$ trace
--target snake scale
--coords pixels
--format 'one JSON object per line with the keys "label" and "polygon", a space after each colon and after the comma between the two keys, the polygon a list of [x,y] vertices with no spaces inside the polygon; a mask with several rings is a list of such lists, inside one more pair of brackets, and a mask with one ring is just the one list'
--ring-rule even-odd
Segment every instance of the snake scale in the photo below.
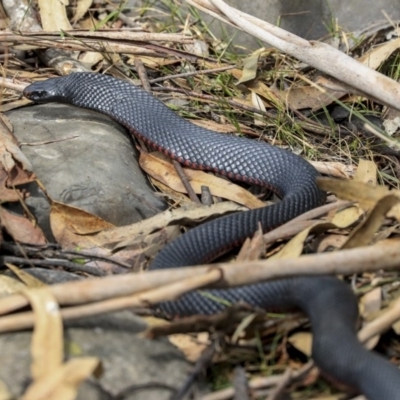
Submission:
{"label": "snake scale", "polygon": [[[216,172],[236,180],[252,183],[267,187],[274,191],[282,200],[271,206],[234,214],[217,219],[194,228],[165,247],[151,263],[150,269],[170,268],[209,262],[251,237],[260,222],[265,232],[324,202],[325,195],[316,185],[317,172],[311,165],[300,157],[282,149],[254,140],[221,134],[199,127],[180,117],[150,94],[128,82],[104,75],[91,73],[75,73],[68,76],[33,83],[23,91],[26,97],[38,103],[61,102],[98,111],[111,117],[153,148],[189,167]],[[333,276],[299,277],[263,282],[235,288],[208,291],[214,296],[232,303],[242,300],[252,305],[269,309],[289,309],[297,306],[310,317],[313,335],[312,358],[325,374],[365,395],[370,400],[400,400],[400,371],[383,357],[364,348],[357,339],[356,328],[358,309],[356,298],[345,283]],[[171,316],[216,313],[224,308],[223,304],[196,292],[183,295],[179,300],[160,304],[161,308]]]}

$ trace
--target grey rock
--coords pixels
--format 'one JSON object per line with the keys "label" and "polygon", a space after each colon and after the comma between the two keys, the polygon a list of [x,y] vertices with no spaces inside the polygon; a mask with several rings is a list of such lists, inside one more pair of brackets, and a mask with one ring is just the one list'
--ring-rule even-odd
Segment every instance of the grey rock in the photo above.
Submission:
{"label": "grey rock", "polygon": [[[83,383],[79,390],[78,400],[107,400],[118,396],[118,400],[167,400],[173,392],[179,388],[186,378],[192,367],[178,350],[165,339],[148,340],[137,335],[147,327],[145,322],[128,311],[98,317],[88,318],[83,321],[79,321],[67,323],[64,337],[65,349],[74,349],[75,357],[78,351],[79,357],[94,356],[101,359],[103,370],[103,374],[99,379],[91,378]],[[2,368],[0,368],[0,378],[15,397],[19,397],[30,382],[30,352],[31,332],[19,332],[0,335],[0,354],[2,354]],[[67,359],[72,356],[67,353]]]}
{"label": "grey rock", "polygon": [[[346,0],[311,0],[307,1],[301,0],[254,0],[250,1],[236,0],[224,0],[229,5],[263,20],[279,26],[299,36],[309,39],[319,39],[328,34],[336,23],[343,29],[352,32],[365,27],[380,20],[385,20],[382,10],[386,12],[393,21],[400,20],[400,9],[398,0]],[[208,16],[207,14],[200,12],[210,29],[217,38],[221,38],[228,42],[232,41],[236,45],[238,50],[243,46],[246,52],[250,49],[256,49],[260,47],[260,41],[257,39]],[[143,7],[149,2],[144,0],[128,0],[126,6],[129,10],[131,16],[141,7]],[[166,15],[166,7],[161,0],[153,2],[149,12],[144,15],[153,14],[158,17],[163,13],[155,13],[153,9],[158,8],[163,10],[164,15]]]}
{"label": "grey rock", "polygon": [[[70,106],[57,104],[31,106],[6,113],[14,126],[14,134],[22,144],[21,148],[32,164],[36,175],[43,184],[51,198],[83,209],[119,226],[136,222],[154,215],[165,208],[165,203],[153,191],[138,164],[137,153],[132,144],[131,139],[123,127],[102,114]],[[52,238],[49,222],[49,204],[35,182],[26,186],[31,195],[27,202],[48,238]]]}

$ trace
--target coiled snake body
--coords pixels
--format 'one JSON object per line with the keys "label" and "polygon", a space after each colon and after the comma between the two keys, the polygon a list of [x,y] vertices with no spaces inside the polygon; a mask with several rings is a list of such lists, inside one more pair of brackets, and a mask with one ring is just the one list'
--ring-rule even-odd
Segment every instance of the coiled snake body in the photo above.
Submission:
{"label": "coiled snake body", "polygon": [[[62,102],[99,111],[112,117],[148,144],[184,164],[195,168],[214,171],[232,178],[269,187],[281,197],[282,201],[272,206],[227,216],[202,225],[181,236],[163,249],[151,264],[150,269],[156,269],[198,264],[208,262],[252,236],[260,222],[265,231],[280,225],[300,214],[321,204],[326,196],[318,188],[314,180],[318,174],[310,164],[294,154],[258,141],[218,134],[195,125],[178,116],[162,103],[146,92],[126,82],[104,75],[88,73],[76,73],[68,76],[34,83],[24,90],[24,95],[35,102]],[[358,315],[357,301],[348,286],[334,277],[297,277],[260,283],[224,290],[209,290],[213,295],[233,303],[241,300],[253,305],[269,309],[298,307],[308,314],[311,321],[313,336],[312,358],[324,372],[335,379],[365,394],[369,400],[400,400],[400,373],[397,368],[378,354],[368,351],[357,341],[356,326]],[[171,315],[211,314],[223,309],[222,304],[195,292],[185,295],[179,300],[162,304],[162,308]]]}

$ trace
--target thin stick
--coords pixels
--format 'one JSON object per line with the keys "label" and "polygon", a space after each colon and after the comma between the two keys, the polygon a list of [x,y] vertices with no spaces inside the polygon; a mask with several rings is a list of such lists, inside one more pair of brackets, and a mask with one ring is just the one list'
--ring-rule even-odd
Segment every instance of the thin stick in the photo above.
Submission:
{"label": "thin stick", "polygon": [[0,85],[3,89],[4,88],[15,90],[21,92],[23,91],[28,84],[18,84],[13,81],[13,80],[5,78],[0,78]]}
{"label": "thin stick", "polygon": [[184,170],[182,166],[178,161],[172,159],[174,167],[190,199],[195,203],[201,205],[201,203],[194,190],[190,183],[188,176],[186,175]]}
{"label": "thin stick", "polygon": [[[254,378],[249,381],[249,386],[251,390],[255,392],[255,391],[267,388],[272,387],[279,384],[282,380],[283,375],[275,375],[267,377],[260,377]],[[227,388],[206,395],[201,398],[201,400],[227,400],[232,398],[234,394],[234,388]],[[314,366],[314,362],[310,361],[302,366],[299,370],[292,373],[292,381],[302,379],[305,375],[309,373]]]}
{"label": "thin stick", "polygon": [[[222,271],[223,278],[212,287],[227,287],[244,285],[270,279],[286,278],[291,276],[336,275],[348,275],[383,269],[394,269],[399,268],[400,252],[399,240],[390,239],[371,246],[362,247],[330,253],[307,255],[291,259],[276,259],[230,263],[219,263],[195,267],[196,277],[200,279],[211,270],[216,269]],[[143,273],[96,278],[48,286],[60,305],[72,305],[108,299],[118,296],[127,296],[176,282],[183,279],[193,277],[194,267],[183,267],[170,269],[150,271]],[[0,315],[16,310],[28,304],[22,295],[16,294],[0,299]],[[167,300],[160,297],[159,301]],[[125,306],[122,301],[121,307]]]}
{"label": "thin stick", "polygon": [[264,234],[263,236],[265,244],[269,244],[274,242],[279,239],[283,239],[294,235],[314,224],[316,221],[312,219],[318,218],[327,213],[336,209],[339,211],[348,207],[354,203],[347,201],[338,201],[338,202],[327,204],[317,208],[309,211],[301,215],[273,230]]}
{"label": "thin stick", "polygon": [[400,299],[397,299],[389,305],[388,309],[386,310],[384,314],[378,317],[361,329],[358,334],[358,337],[361,342],[365,342],[373,337],[382,333],[389,329],[394,323],[400,319]]}
{"label": "thin stick", "polygon": [[[117,310],[147,306],[161,302],[159,301],[172,300],[181,295],[189,290],[194,290],[220,280],[222,276],[221,271],[217,270],[211,270],[206,274],[186,279],[145,292],[129,296],[121,297],[82,306],[65,308],[61,310],[61,315],[64,320],[72,320],[80,318],[112,312]],[[0,317],[0,332],[6,332],[29,328],[33,327],[34,321],[34,316],[33,312],[25,312],[21,313]]]}
{"label": "thin stick", "polygon": [[172,80],[178,78],[194,76],[202,75],[221,72],[236,68],[236,67],[237,66],[233,65],[232,66],[228,66],[211,69],[202,70],[190,72],[188,72],[172,75],[156,78],[148,81],[152,84],[160,82],[167,80]]}
{"label": "thin stick", "polygon": [[308,41],[291,33],[227,5],[223,0],[185,0],[190,4],[197,7],[223,21],[229,23],[286,53],[326,73],[331,76],[395,109],[400,110],[400,84],[363,64],[327,44],[314,41]]}

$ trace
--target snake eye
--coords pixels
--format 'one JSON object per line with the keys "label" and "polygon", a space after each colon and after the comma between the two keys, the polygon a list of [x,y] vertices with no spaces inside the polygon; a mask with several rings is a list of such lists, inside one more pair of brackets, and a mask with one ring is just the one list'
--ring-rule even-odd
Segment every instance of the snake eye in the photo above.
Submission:
{"label": "snake eye", "polygon": [[23,91],[23,95],[27,98],[33,101],[36,101],[42,99],[46,97],[46,91],[40,90],[29,90],[29,87],[28,87]]}
{"label": "snake eye", "polygon": [[36,86],[41,86],[41,82],[37,83],[35,83],[31,85],[24,89],[23,94],[25,97],[33,101],[38,103],[42,103],[56,100],[57,96],[54,92],[55,91],[44,89]]}
{"label": "snake eye", "polygon": [[38,92],[34,93],[36,97],[40,98],[44,98],[48,96],[49,93],[46,91],[36,91]]}

